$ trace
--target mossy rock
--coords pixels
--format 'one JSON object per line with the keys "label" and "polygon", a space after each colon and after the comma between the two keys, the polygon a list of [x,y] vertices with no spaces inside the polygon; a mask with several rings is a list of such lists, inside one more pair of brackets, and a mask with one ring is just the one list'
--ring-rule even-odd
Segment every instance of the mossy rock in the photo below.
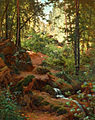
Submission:
{"label": "mossy rock", "polygon": [[33,98],[32,104],[36,106],[37,107],[42,105],[42,101],[45,99],[41,96],[35,96],[37,97]]}
{"label": "mossy rock", "polygon": [[55,96],[55,92],[53,88],[54,87],[49,86],[51,85],[47,85],[43,88],[43,92],[44,91],[50,94],[51,95]]}
{"label": "mossy rock", "polygon": [[49,72],[51,72],[45,67],[37,67],[36,72],[39,74],[45,74]]}
{"label": "mossy rock", "polygon": [[32,82],[32,79],[36,77],[32,76],[34,75],[30,75],[25,78],[23,79],[25,80],[20,80],[15,86],[11,88],[12,92],[13,90],[16,91],[22,91],[23,93],[23,86],[26,86],[30,84],[28,83]]}

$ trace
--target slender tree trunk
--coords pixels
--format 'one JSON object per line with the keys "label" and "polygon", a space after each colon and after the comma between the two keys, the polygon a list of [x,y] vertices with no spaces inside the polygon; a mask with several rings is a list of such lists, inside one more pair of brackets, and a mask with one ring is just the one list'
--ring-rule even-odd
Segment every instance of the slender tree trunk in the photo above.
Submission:
{"label": "slender tree trunk", "polygon": [[84,46],[85,42],[85,32],[84,35],[82,45],[82,55],[84,53],[84,49],[85,45]]}
{"label": "slender tree trunk", "polygon": [[20,48],[21,47],[20,34],[20,15],[19,4],[19,0],[17,0],[17,30],[16,43],[17,48]]}
{"label": "slender tree trunk", "polygon": [[8,9],[7,7],[6,16],[6,39],[8,39]]}
{"label": "slender tree trunk", "polygon": [[75,37],[76,35],[75,40],[75,61],[76,75],[80,74],[79,73],[80,65],[80,41],[79,28],[79,0],[76,0],[76,24],[75,35],[76,33]]}

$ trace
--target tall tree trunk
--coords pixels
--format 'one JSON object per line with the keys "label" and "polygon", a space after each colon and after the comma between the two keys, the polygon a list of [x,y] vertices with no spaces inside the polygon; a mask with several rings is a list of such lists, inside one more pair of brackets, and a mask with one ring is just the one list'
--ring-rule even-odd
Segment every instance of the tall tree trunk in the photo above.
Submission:
{"label": "tall tree trunk", "polygon": [[76,36],[75,39],[75,61],[76,75],[80,74],[79,73],[80,65],[80,41],[79,28],[79,0],[76,0],[76,22],[75,35]]}
{"label": "tall tree trunk", "polygon": [[7,7],[6,16],[6,39],[8,39],[8,9]]}
{"label": "tall tree trunk", "polygon": [[20,48],[21,47],[20,34],[20,15],[19,4],[19,0],[17,0],[17,30],[16,43],[17,48]]}

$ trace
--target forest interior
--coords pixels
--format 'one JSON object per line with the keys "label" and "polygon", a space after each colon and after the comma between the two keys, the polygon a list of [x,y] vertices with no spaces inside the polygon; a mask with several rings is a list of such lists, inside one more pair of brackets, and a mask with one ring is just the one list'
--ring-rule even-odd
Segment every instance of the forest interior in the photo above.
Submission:
{"label": "forest interior", "polygon": [[95,120],[95,60],[95,24],[95,0],[0,0],[0,120]]}

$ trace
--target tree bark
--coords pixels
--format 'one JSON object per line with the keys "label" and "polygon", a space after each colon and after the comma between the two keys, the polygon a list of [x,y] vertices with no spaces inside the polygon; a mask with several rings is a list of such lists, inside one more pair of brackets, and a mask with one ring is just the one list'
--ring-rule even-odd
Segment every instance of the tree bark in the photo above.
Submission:
{"label": "tree bark", "polygon": [[80,74],[79,73],[80,65],[80,41],[79,28],[79,0],[76,0],[76,22],[75,35],[76,36],[75,39],[75,63],[76,75]]}
{"label": "tree bark", "polygon": [[20,48],[21,47],[20,34],[20,15],[19,4],[19,0],[17,0],[17,30],[16,43],[17,48]]}
{"label": "tree bark", "polygon": [[8,9],[7,7],[6,16],[6,39],[8,39]]}

